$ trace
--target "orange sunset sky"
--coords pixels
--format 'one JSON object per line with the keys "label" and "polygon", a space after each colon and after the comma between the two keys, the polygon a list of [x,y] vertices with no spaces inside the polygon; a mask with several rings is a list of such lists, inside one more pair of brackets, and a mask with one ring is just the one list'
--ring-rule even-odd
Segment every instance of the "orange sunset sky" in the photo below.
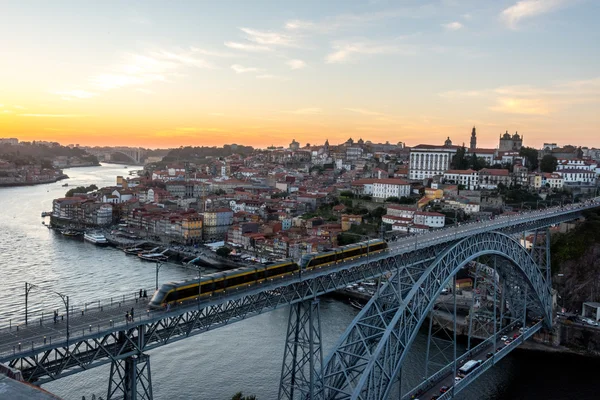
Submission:
{"label": "orange sunset sky", "polygon": [[294,138],[301,143],[341,143],[349,137],[380,142],[441,143],[449,135],[455,144],[468,141],[472,126],[477,126],[479,146],[497,147],[498,135],[506,130],[524,135],[525,145],[539,148],[545,142],[598,147],[600,119],[600,36],[596,21],[600,13],[600,2],[590,0],[458,1],[317,1],[300,2],[244,1],[210,2],[96,2],[61,1],[57,2],[25,1],[3,3],[0,30],[0,137],[17,137],[21,140],[53,140],[64,144],[166,147],[236,143],[255,146],[286,145]]}

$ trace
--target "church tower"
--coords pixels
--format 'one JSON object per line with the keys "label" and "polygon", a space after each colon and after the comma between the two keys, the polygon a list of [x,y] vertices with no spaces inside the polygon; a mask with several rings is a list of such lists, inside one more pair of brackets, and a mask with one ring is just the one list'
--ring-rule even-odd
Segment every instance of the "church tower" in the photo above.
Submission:
{"label": "church tower", "polygon": [[476,148],[477,139],[476,136],[476,129],[477,128],[473,127],[471,135],[470,144],[470,150],[475,150]]}

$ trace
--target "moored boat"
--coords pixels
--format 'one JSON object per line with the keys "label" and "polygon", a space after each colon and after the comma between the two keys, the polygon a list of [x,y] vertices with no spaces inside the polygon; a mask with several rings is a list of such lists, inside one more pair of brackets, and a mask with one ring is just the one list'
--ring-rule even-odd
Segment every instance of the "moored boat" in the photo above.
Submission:
{"label": "moored boat", "polygon": [[108,242],[106,238],[102,233],[94,232],[86,232],[84,235],[84,240],[97,245],[104,245],[108,244]]}

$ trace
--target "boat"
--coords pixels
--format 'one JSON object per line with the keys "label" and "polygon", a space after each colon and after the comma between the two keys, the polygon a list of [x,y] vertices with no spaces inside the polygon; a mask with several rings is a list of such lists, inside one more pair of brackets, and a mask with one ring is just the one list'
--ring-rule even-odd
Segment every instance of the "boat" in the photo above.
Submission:
{"label": "boat", "polygon": [[68,187],[69,185],[70,184],[66,183],[61,186],[65,187]]}
{"label": "boat", "polygon": [[164,261],[168,260],[168,256],[164,254],[169,250],[167,249],[159,253],[155,251],[159,248],[155,248],[149,252],[143,253],[139,253],[138,256],[139,258],[144,260],[156,262],[159,261]]}
{"label": "boat", "polygon": [[72,237],[79,236],[83,233],[82,232],[72,229],[66,229],[61,232],[64,236],[68,236]]}
{"label": "boat", "polygon": [[52,211],[45,211],[41,213],[41,216],[44,217],[50,216],[52,215]]}
{"label": "boat", "polygon": [[143,248],[135,247],[131,247],[129,248],[124,248],[122,249],[126,254],[131,255],[136,255],[140,254],[141,251],[143,251]]}
{"label": "boat", "polygon": [[84,235],[84,240],[97,245],[104,245],[108,244],[108,242],[106,238],[102,233],[92,232],[86,232]]}
{"label": "boat", "polygon": [[362,310],[364,306],[364,305],[361,304],[354,300],[350,299],[349,302],[351,306],[359,310]]}

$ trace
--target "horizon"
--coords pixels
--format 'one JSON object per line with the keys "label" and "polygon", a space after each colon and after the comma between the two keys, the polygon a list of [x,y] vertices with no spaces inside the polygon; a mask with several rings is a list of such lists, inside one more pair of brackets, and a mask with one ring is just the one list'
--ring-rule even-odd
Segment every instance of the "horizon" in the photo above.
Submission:
{"label": "horizon", "polygon": [[479,148],[497,148],[499,136],[506,131],[524,136],[524,145],[540,149],[545,142],[594,147],[600,124],[600,54],[597,50],[600,32],[594,22],[600,14],[600,3],[589,0],[505,0],[497,2],[458,1],[343,1],[323,3],[312,0],[300,3],[244,2],[180,2],[176,4],[154,2],[126,3],[107,1],[91,7],[73,0],[56,3],[25,1],[2,6],[7,23],[0,26],[7,62],[0,66],[0,136],[91,146],[125,146],[161,149],[185,146],[221,146],[230,142],[262,149],[272,145],[287,147],[293,138],[301,144],[343,143],[350,137],[379,143],[442,144],[447,136],[456,144],[468,143],[472,126],[477,128]]}

